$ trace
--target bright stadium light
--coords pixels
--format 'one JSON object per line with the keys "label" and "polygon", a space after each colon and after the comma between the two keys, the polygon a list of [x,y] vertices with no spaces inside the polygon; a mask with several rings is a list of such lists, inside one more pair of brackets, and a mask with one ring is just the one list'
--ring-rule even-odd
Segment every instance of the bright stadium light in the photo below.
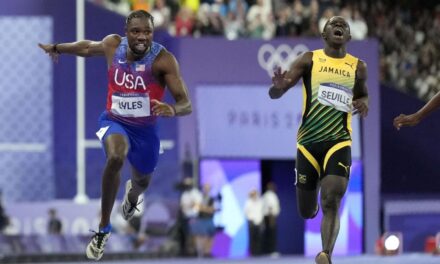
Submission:
{"label": "bright stadium light", "polygon": [[395,251],[399,248],[400,244],[400,242],[399,238],[395,235],[394,234],[385,238],[384,245],[385,250],[391,251]]}
{"label": "bright stadium light", "polygon": [[395,255],[400,254],[402,253],[403,245],[402,233],[398,232],[387,232],[382,235],[378,242],[377,247],[377,253],[383,255]]}

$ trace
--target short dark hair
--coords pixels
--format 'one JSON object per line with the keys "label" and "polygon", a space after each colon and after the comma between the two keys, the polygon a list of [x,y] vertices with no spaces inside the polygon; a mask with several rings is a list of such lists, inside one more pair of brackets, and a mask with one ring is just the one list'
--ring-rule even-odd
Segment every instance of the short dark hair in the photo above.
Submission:
{"label": "short dark hair", "polygon": [[152,15],[148,12],[144,10],[134,10],[136,11],[133,11],[127,16],[126,21],[126,27],[130,23],[133,18],[145,18],[150,20],[153,26],[154,26],[154,19]]}
{"label": "short dark hair", "polygon": [[[323,33],[330,22],[331,19],[337,16],[332,16],[334,17],[329,18],[326,22],[322,30]],[[351,32],[351,29],[347,21],[344,19],[346,22],[348,26],[348,28],[349,30],[347,31]]]}

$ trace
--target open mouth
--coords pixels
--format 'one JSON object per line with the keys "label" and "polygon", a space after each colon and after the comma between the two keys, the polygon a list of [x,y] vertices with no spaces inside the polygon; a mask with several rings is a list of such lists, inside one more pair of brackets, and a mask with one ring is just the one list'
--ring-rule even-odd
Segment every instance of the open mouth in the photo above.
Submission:
{"label": "open mouth", "polygon": [[142,43],[137,44],[135,45],[136,49],[141,50],[142,50],[146,49],[146,44]]}
{"label": "open mouth", "polygon": [[147,45],[144,43],[138,43],[134,45],[134,47],[133,52],[137,54],[143,54],[145,53],[147,49]]}
{"label": "open mouth", "polygon": [[334,35],[340,37],[344,36],[343,35],[343,30],[338,28],[334,30]]}

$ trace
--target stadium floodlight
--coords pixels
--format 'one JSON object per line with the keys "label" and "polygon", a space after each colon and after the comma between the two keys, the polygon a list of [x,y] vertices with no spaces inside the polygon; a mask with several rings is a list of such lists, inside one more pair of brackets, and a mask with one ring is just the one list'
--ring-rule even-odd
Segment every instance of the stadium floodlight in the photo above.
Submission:
{"label": "stadium floodlight", "polygon": [[381,236],[378,251],[379,254],[388,256],[393,255],[401,254],[403,250],[403,236],[401,232],[386,232]]}
{"label": "stadium floodlight", "polygon": [[403,238],[402,233],[398,232],[389,232],[384,234],[383,238],[384,244],[384,255],[394,255],[401,254],[403,250]]}

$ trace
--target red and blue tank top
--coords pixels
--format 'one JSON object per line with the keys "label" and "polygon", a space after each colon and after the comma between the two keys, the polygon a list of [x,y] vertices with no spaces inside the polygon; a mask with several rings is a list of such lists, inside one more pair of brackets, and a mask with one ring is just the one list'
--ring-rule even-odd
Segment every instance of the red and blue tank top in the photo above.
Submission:
{"label": "red and blue tank top", "polygon": [[127,60],[127,55],[128,43],[126,38],[124,37],[117,49],[113,58],[112,64],[108,71],[108,89],[106,110],[110,117],[116,120],[126,124],[139,126],[155,124],[157,117],[152,115],[151,106],[152,108],[151,100],[154,99],[161,101],[164,95],[164,88],[152,73],[152,66],[155,59],[164,47],[156,42],[152,42],[150,49],[142,59],[130,63]]}

